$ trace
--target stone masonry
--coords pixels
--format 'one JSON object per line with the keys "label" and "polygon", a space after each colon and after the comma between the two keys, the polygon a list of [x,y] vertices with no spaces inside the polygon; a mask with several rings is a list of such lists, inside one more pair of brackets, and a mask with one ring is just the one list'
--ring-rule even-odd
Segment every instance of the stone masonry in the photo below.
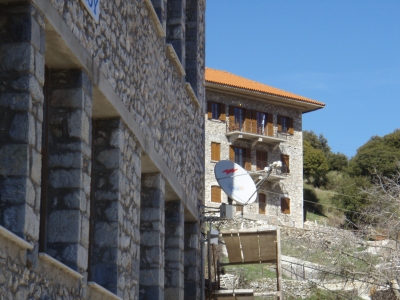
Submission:
{"label": "stone masonry", "polygon": [[46,181],[47,199],[41,205],[46,205],[45,230],[46,243],[44,251],[73,269],[82,272],[86,270],[88,261],[90,197],[91,167],[91,126],[92,104],[92,84],[86,73],[81,70],[50,70],[50,86],[48,110],[48,159],[48,177]]}
{"label": "stone masonry", "polygon": [[[205,0],[137,0],[125,2],[119,0],[99,1],[99,20],[93,19],[80,0],[8,0],[0,2],[0,299],[96,299],[100,300],[141,299],[162,299],[175,292],[179,299],[201,299],[201,235],[199,223],[200,206],[204,201],[204,127],[205,91],[204,86]],[[165,237],[165,225],[171,237]]]}
{"label": "stone masonry", "polygon": [[141,240],[140,249],[141,256],[140,265],[140,275],[139,288],[140,290],[139,299],[164,299],[164,256],[163,258],[165,235],[165,200],[164,196],[165,184],[164,179],[160,173],[154,174],[146,174],[142,177],[141,200],[140,225],[140,236]]}
{"label": "stone masonry", "polygon": [[137,299],[137,290],[140,250],[139,227],[140,193],[140,153],[137,142],[121,120],[117,119],[95,120],[93,140],[94,153],[92,191],[92,211],[93,228],[90,271],[89,276],[91,280],[98,283],[116,294],[124,295],[128,299]]}
{"label": "stone masonry", "polygon": [[180,201],[171,201],[166,204],[165,213],[165,277],[164,282],[165,284],[164,299],[169,300],[184,300],[184,222],[183,213],[184,207]]}
{"label": "stone masonry", "polygon": [[33,6],[25,4],[12,6],[0,5],[0,16],[0,133],[0,225],[29,241],[38,241],[41,186],[41,154],[42,138],[44,67],[44,30],[43,15]]}

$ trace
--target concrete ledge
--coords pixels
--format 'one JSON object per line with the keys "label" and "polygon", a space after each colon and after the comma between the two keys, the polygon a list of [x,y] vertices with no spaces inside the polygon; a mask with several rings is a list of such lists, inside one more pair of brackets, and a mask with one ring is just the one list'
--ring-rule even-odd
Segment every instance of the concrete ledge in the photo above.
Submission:
{"label": "concrete ledge", "polygon": [[[98,293],[101,294],[103,300],[104,299],[123,300],[123,299],[111,292],[106,289],[98,284],[94,282],[88,282],[88,284],[89,290],[93,289],[94,290]],[[98,298],[93,298],[91,299],[96,299],[101,300]]]}
{"label": "concrete ledge", "polygon": [[177,70],[181,75],[181,76],[185,76],[186,74],[186,73],[179,59],[173,46],[173,45],[168,43],[166,46],[167,57],[171,60],[175,66],[175,67]]}
{"label": "concrete ledge", "polygon": [[38,253],[39,259],[40,259],[64,271],[69,274],[73,277],[77,279],[82,279],[83,277],[83,275],[75,271],[61,262],[57,260],[45,253]]}
{"label": "concrete ledge", "polygon": [[198,100],[196,95],[195,94],[191,85],[189,82],[186,82],[185,84],[186,90],[189,95],[190,98],[194,104],[198,107],[200,107],[200,104]]}
{"label": "concrete ledge", "polygon": [[151,4],[151,0],[145,0],[146,7],[148,8],[151,18],[156,28],[157,33],[160,38],[166,37],[166,34],[164,29],[161,23],[160,22],[155,10],[152,3]]}
{"label": "concrete ledge", "polygon": [[5,238],[10,240],[21,248],[31,250],[33,249],[33,245],[32,245],[23,239],[19,237],[10,231],[5,228],[1,226],[0,227],[0,235],[4,237]]}

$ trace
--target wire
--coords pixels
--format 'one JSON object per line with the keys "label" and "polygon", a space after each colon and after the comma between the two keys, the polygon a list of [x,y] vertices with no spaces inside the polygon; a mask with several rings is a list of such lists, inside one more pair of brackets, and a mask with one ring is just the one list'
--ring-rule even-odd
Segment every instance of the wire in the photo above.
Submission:
{"label": "wire", "polygon": [[[348,277],[337,273],[331,272],[324,270],[316,268],[309,266],[305,266],[304,264],[300,264],[282,259],[280,260],[288,263],[297,265],[302,266],[307,268],[316,270],[322,272],[338,276],[343,278],[350,279],[356,281],[363,282],[369,284],[387,288],[388,286],[386,285],[378,284],[374,282],[364,281],[366,280],[357,279],[353,277]],[[388,287],[391,289],[400,291],[400,289],[392,288],[394,287]]]}
{"label": "wire", "polygon": [[354,211],[343,209],[333,206],[323,204],[317,203],[309,200],[305,200],[305,198],[303,201],[315,204],[316,205],[324,206],[337,209],[339,210],[351,212],[355,213],[359,213],[361,212]]}

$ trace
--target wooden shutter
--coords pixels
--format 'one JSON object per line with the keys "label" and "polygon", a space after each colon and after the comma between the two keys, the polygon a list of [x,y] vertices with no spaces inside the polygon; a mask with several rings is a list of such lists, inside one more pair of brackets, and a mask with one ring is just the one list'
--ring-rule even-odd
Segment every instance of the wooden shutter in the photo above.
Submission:
{"label": "wooden shutter", "polygon": [[207,104],[207,109],[208,119],[212,119],[212,102],[208,101]]}
{"label": "wooden shutter", "polygon": [[[289,155],[282,154],[281,157],[282,167],[283,169],[282,170],[283,172],[281,173],[290,173],[289,162]],[[284,167],[286,167],[286,171],[284,168]]]}
{"label": "wooden shutter", "polygon": [[266,195],[264,194],[260,194],[258,195],[259,203],[259,214],[265,214],[266,212]]}
{"label": "wooden shutter", "polygon": [[252,132],[252,120],[251,115],[252,117],[252,111],[250,109],[246,109],[245,112],[245,118],[244,131],[247,132]]}
{"label": "wooden shutter", "polygon": [[278,132],[282,132],[282,116],[278,115],[277,118],[277,130]]}
{"label": "wooden shutter", "polygon": [[[255,111],[253,110],[251,114],[251,132],[257,134],[257,111]],[[261,132],[260,133],[261,135]]]}
{"label": "wooden shutter", "polygon": [[218,186],[211,186],[211,202],[215,202],[220,203],[221,201],[221,188]]}
{"label": "wooden shutter", "polygon": [[233,131],[235,127],[235,121],[234,110],[234,106],[229,106],[229,131]]}
{"label": "wooden shutter", "polygon": [[219,143],[211,142],[211,160],[218,161],[220,160],[220,145]]}
{"label": "wooden shutter", "polygon": [[220,120],[222,121],[226,121],[226,111],[225,104],[220,104],[220,110],[221,108],[220,116]]}
{"label": "wooden shutter", "polygon": [[268,136],[272,136],[274,135],[273,130],[273,114],[269,114],[271,113],[267,114],[268,121],[267,128],[267,134]]}
{"label": "wooden shutter", "polygon": [[249,148],[244,148],[245,161],[245,165],[244,169],[250,171],[251,171],[251,149]]}
{"label": "wooden shutter", "polygon": [[290,214],[290,198],[282,197],[281,200],[281,212],[284,214]]}
{"label": "wooden shutter", "polygon": [[235,160],[235,155],[234,148],[235,147],[231,146],[229,148],[229,160],[234,162]]}
{"label": "wooden shutter", "polygon": [[256,163],[257,171],[262,170],[267,166],[267,152],[258,150],[256,152]]}
{"label": "wooden shutter", "polygon": [[236,212],[242,212],[243,210],[243,205],[236,204]]}
{"label": "wooden shutter", "polygon": [[289,124],[288,133],[293,135],[294,133],[293,122],[293,118],[288,118],[289,120]]}

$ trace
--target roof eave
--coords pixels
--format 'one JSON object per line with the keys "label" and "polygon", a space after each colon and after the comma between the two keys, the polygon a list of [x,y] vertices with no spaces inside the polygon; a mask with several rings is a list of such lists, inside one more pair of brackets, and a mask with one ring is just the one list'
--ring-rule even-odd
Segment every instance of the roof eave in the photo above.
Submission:
{"label": "roof eave", "polygon": [[213,82],[206,81],[205,83],[206,89],[224,93],[237,95],[238,94],[249,97],[254,98],[258,100],[266,101],[273,104],[290,107],[298,109],[303,113],[306,113],[320,109],[326,106],[323,104],[317,104],[291,98],[257,91],[236,87],[220,84]]}

